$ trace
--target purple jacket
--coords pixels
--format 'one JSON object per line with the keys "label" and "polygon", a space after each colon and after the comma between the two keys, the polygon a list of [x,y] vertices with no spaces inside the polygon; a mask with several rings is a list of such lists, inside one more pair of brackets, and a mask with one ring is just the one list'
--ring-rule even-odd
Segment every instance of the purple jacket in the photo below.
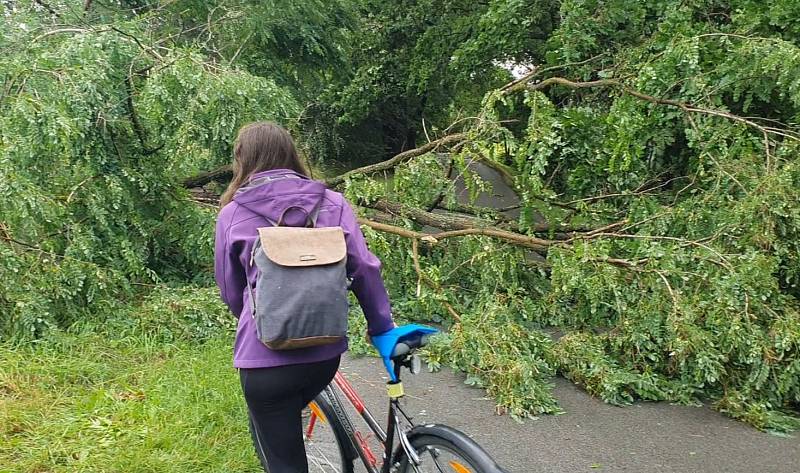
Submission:
{"label": "purple jacket", "polygon": [[[278,351],[271,350],[258,340],[251,312],[247,282],[256,280],[256,268],[249,266],[250,254],[257,235],[257,227],[272,225],[265,218],[275,221],[291,206],[301,207],[310,215],[318,208],[316,227],[340,226],[344,232],[347,249],[347,274],[352,281],[350,288],[355,294],[366,317],[369,335],[381,334],[393,327],[389,298],[381,277],[379,260],[369,250],[352,209],[341,194],[327,189],[323,184],[286,169],[276,169],[255,174],[251,179],[251,183],[266,177],[289,176],[264,183],[249,184],[240,189],[232,201],[221,210],[216,225],[215,258],[215,275],[222,299],[238,319],[234,351],[234,366],[238,368],[271,367],[326,360],[337,356],[347,350],[347,342],[302,349]],[[291,209],[286,212],[284,223],[291,226],[305,226],[306,216],[301,210]]]}

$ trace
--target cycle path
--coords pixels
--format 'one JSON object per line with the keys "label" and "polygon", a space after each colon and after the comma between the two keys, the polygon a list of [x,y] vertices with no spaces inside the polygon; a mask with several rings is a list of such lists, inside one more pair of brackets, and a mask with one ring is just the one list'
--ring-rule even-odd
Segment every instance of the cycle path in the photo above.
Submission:
{"label": "cycle path", "polygon": [[[567,380],[555,378],[555,394],[566,413],[558,416],[544,416],[519,423],[507,415],[496,415],[494,402],[486,397],[485,391],[464,385],[464,376],[446,369],[433,374],[424,369],[418,376],[405,375],[406,396],[404,404],[417,423],[444,423],[468,433],[511,473],[627,472],[800,473],[800,434],[788,439],[766,434],[705,407],[678,406],[667,403],[639,403],[625,407],[615,407],[593,398]],[[347,355],[342,359],[342,371],[362,396],[373,413],[385,424],[387,398],[384,383],[387,377],[378,359],[369,357],[358,358]]]}

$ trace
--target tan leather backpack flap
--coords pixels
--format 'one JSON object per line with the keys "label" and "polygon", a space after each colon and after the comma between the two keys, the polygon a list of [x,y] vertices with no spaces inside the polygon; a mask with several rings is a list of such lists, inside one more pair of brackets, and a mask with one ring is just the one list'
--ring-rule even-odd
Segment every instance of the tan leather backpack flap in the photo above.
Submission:
{"label": "tan leather backpack flap", "polygon": [[275,226],[258,228],[260,241],[265,255],[270,260],[281,266],[311,266],[331,264],[341,261],[346,255],[346,245],[342,227],[324,227],[314,228]]}

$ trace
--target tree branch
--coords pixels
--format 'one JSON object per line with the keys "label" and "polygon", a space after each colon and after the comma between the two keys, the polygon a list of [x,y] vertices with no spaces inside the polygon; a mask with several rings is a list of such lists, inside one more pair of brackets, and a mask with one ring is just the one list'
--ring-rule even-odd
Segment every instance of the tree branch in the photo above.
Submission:
{"label": "tree branch", "polygon": [[[134,87],[132,73],[129,72],[125,81],[126,93],[126,103],[134,131],[137,136],[142,147],[142,153],[145,155],[150,155],[158,151],[163,148],[164,144],[159,145],[154,148],[148,147],[146,134],[144,128],[138,118],[138,116],[135,110],[133,101],[134,91]],[[132,69],[133,64],[131,64]]]}
{"label": "tree branch", "polygon": [[111,26],[110,29],[125,37],[130,39],[134,41],[141,49],[154,58],[160,62],[165,62],[162,56],[152,48],[145,46],[137,37],[133,35],[123,31],[115,26]]}
{"label": "tree branch", "polygon": [[[381,232],[393,234],[406,238],[423,241],[428,244],[433,245],[437,244],[442,240],[455,237],[475,235],[494,237],[515,245],[533,249],[538,252],[542,252],[546,249],[541,245],[537,243],[541,240],[516,234],[510,232],[494,233],[492,229],[480,228],[469,228],[460,230],[448,231],[437,233],[424,233],[364,218],[359,217],[358,222],[362,225],[367,226]],[[559,243],[556,241],[547,241],[548,244]],[[518,238],[508,238],[509,234]],[[528,238],[535,241],[533,242],[524,240]]]}
{"label": "tree branch", "polygon": [[548,240],[496,228],[483,220],[473,218],[428,212],[422,209],[411,208],[398,203],[381,200],[364,206],[382,211],[392,215],[406,217],[420,224],[441,229],[445,232],[433,234],[419,234],[414,237],[430,236],[438,240],[451,237],[474,235],[490,236],[510,243],[544,252],[548,246],[558,243],[558,240]]}
{"label": "tree branch", "polygon": [[35,43],[44,38],[53,35],[63,33],[84,33],[90,31],[86,29],[80,28],[60,28],[62,29],[57,29],[45,32],[31,40],[30,43]]}
{"label": "tree branch", "polygon": [[419,156],[438,149],[440,147],[466,140],[466,135],[459,133],[442,137],[417,148],[405,151],[396,155],[388,160],[371,165],[360,167],[344,173],[338,176],[324,180],[329,187],[336,187],[352,176],[359,174],[370,174],[381,171],[390,169],[414,157]]}
{"label": "tree branch", "polygon": [[588,240],[596,238],[640,239],[649,240],[660,240],[677,242],[682,246],[695,246],[704,249],[718,257],[720,261],[708,260],[733,272],[733,267],[725,256],[713,248],[703,243],[703,240],[708,240],[709,238],[698,240],[692,240],[670,236],[652,235],[627,234],[599,231],[605,229],[598,229],[598,231],[586,234],[578,235],[561,243],[570,243],[576,240]]}
{"label": "tree branch", "polygon": [[225,165],[211,171],[200,173],[185,179],[181,182],[183,187],[188,188],[200,187],[212,181],[223,182],[223,183],[229,181],[232,177],[232,169],[230,165]]}
{"label": "tree branch", "polygon": [[[369,174],[390,169],[412,158],[435,150],[442,146],[461,141],[465,139],[464,134],[452,134],[426,144],[417,148],[405,151],[396,155],[388,160],[374,164],[357,168],[334,177],[324,180],[325,184],[332,188],[341,184],[348,178],[357,174]],[[184,179],[182,183],[184,187],[189,188],[202,186],[212,181],[224,182],[230,180],[232,176],[231,165],[225,165],[210,171],[201,173]]]}
{"label": "tree branch", "polygon": [[578,66],[586,64],[606,55],[606,53],[602,53],[582,61],[562,64],[541,69],[536,68],[523,76],[505,85],[498,89],[501,93],[505,94],[507,90],[515,86],[520,83],[525,83],[542,74],[556,70],[563,69],[574,66]]}
{"label": "tree branch", "polygon": [[773,127],[763,126],[751,120],[726,111],[702,108],[685,102],[675,100],[658,98],[644,93],[630,87],[615,79],[606,79],[582,82],[576,82],[560,77],[552,77],[534,84],[527,82],[519,82],[500,92],[505,95],[524,90],[541,90],[552,85],[560,85],[574,89],[601,87],[617,88],[627,94],[651,103],[676,107],[687,113],[695,113],[726,118],[746,125],[759,131],[763,134],[774,134],[800,142],[800,133]]}
{"label": "tree branch", "polygon": [[[426,283],[430,287],[441,294],[443,292],[441,286],[434,281],[422,272],[419,260],[418,245],[418,239],[412,239],[412,258],[414,267],[419,279],[418,280]],[[451,316],[457,322],[461,322],[461,317],[455,310],[450,303],[444,300],[439,300]]]}

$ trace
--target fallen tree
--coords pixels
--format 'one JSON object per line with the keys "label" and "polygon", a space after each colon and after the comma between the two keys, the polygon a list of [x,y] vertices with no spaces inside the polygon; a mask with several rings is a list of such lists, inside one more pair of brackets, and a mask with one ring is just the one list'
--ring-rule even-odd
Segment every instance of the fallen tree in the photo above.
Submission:
{"label": "fallen tree", "polygon": [[[608,402],[623,404],[642,399],[695,403],[710,397],[717,408],[762,428],[790,430],[800,425],[792,408],[800,399],[800,325],[798,237],[800,233],[800,165],[797,160],[799,135],[796,128],[685,99],[665,98],[666,91],[644,91],[621,79],[578,81],[560,77],[542,78],[534,73],[486,95],[484,111],[469,125],[385,161],[329,178],[324,181],[358,204],[373,247],[388,268],[387,285],[407,318],[436,321],[450,325],[449,336],[429,353],[432,364],[451,363],[466,371],[516,416],[559,410],[546,387],[548,377],[557,370]],[[519,218],[457,198],[453,179],[461,179],[472,198],[491,190],[475,171],[474,162],[486,165],[517,195]],[[525,129],[511,129],[501,110],[522,102],[528,114]],[[538,330],[549,326],[566,335],[554,341]],[[391,185],[373,174],[392,171]],[[536,265],[527,264],[529,252],[540,255]],[[475,330],[496,335],[485,339],[475,336]],[[575,90],[593,94],[573,96]]]}
{"label": "fallen tree", "polygon": [[[642,399],[690,403],[710,401],[716,408],[763,429],[787,431],[800,427],[800,171],[797,121],[800,111],[798,36],[791,21],[758,2],[740,2],[730,11],[716,11],[705,3],[669,2],[598,2],[561,2],[564,8],[530,9],[525,2],[488,2],[470,28],[451,31],[467,38],[442,56],[414,46],[417,62],[396,55],[376,65],[360,57],[359,74],[328,109],[331,128],[310,128],[328,137],[343,120],[370,120],[383,110],[393,116],[369,129],[390,141],[371,141],[377,150],[410,148],[381,163],[358,168],[326,181],[356,203],[372,250],[379,255],[398,319],[440,322],[449,330],[427,353],[432,367],[448,363],[467,373],[469,383],[484,386],[502,410],[522,417],[559,410],[548,383],[557,371],[608,402],[623,404]],[[1,57],[0,127],[0,303],[2,332],[30,338],[107,314],[164,284],[212,284],[210,267],[218,185],[229,177],[230,143],[242,122],[304,116],[290,91],[245,70],[300,71],[291,67],[273,67],[243,42],[210,52],[214,60],[204,60],[194,48],[167,49],[171,39],[153,40],[163,23],[145,18],[94,27],[35,22],[38,8],[13,21],[35,27],[2,37],[10,54]],[[540,64],[522,78],[488,92],[471,81],[476,74],[496,86],[505,61]],[[493,191],[476,167],[489,167],[516,196],[497,205],[477,203]],[[509,44],[485,44],[497,37],[526,47],[509,57],[497,57]],[[353,348],[360,349],[363,319],[353,317]],[[520,30],[507,16],[536,26],[539,40]],[[305,69],[325,82],[338,71],[315,66]],[[385,82],[393,65],[415,64],[394,76],[409,81]],[[444,78],[466,60],[476,68]],[[248,53],[251,63],[225,66]],[[404,118],[425,117],[413,130]],[[174,40],[186,33],[182,25],[168,35]],[[346,136],[359,137],[359,121]],[[173,314],[173,304],[153,305]],[[420,22],[429,13],[414,10]]]}

